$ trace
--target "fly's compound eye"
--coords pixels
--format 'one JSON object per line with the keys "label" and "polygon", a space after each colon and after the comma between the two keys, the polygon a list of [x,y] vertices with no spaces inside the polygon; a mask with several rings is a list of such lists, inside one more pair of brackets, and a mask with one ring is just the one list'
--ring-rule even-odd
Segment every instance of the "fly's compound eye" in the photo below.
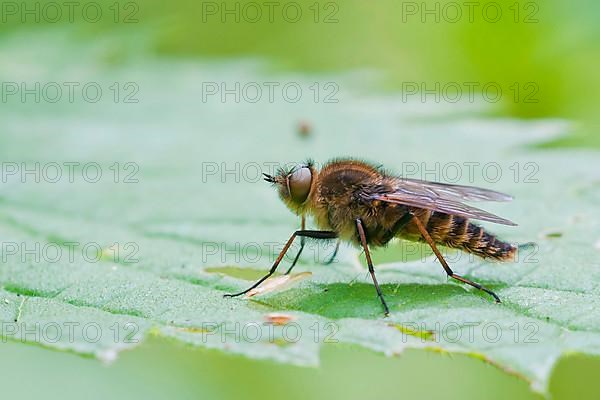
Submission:
{"label": "fly's compound eye", "polygon": [[312,178],[312,174],[309,168],[305,166],[301,166],[303,167],[298,168],[292,173],[288,177],[288,183],[289,193],[292,200],[297,203],[303,203],[307,198],[310,191],[311,184]]}

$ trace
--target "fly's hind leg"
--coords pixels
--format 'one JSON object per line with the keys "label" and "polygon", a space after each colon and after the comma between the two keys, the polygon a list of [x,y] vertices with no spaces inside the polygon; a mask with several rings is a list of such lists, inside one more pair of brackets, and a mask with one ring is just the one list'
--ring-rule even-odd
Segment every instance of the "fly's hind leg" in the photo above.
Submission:
{"label": "fly's hind leg", "polygon": [[474,287],[487,293],[493,297],[497,303],[501,302],[498,296],[494,292],[479,284],[475,282],[469,280],[453,272],[447,263],[438,249],[435,243],[431,237],[423,224],[418,217],[413,214],[411,214],[413,220],[415,224],[418,228],[424,240],[428,243],[446,272],[448,276],[459,281]]}

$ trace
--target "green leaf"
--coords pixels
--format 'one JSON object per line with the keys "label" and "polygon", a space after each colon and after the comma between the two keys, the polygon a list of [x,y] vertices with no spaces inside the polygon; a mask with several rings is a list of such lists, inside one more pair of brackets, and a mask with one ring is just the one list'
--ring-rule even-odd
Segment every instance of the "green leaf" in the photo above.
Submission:
{"label": "green leaf", "polygon": [[[3,338],[89,355],[108,361],[153,334],[196,345],[299,365],[318,365],[321,344],[333,341],[356,344],[394,356],[408,347],[471,354],[527,379],[535,390],[545,392],[553,366],[564,353],[600,354],[600,230],[597,213],[600,190],[598,153],[570,150],[536,150],[534,145],[566,133],[571,128],[566,121],[489,119],[483,116],[490,104],[407,103],[399,96],[359,93],[354,83],[362,75],[328,76],[272,75],[255,62],[205,63],[194,61],[160,61],[146,55],[109,69],[103,61],[110,50],[101,46],[82,48],[65,41],[50,53],[41,41],[29,40],[26,47],[45,56],[47,69],[22,70],[18,61],[0,66],[1,73],[16,81],[63,82],[97,82],[105,91],[99,103],[82,101],[39,104],[13,97],[0,110],[3,123],[0,150],[4,173],[9,163],[46,166],[57,162],[64,175],[54,184],[41,171],[39,184],[32,175],[7,175],[0,185],[0,234],[3,238],[0,299]],[[310,242],[295,272],[312,271],[312,276],[286,289],[247,298],[223,298],[224,293],[244,289],[269,269],[273,259],[299,223],[259,175],[275,164],[294,163],[310,157],[320,163],[337,156],[359,157],[382,164],[394,172],[429,171],[423,178],[448,182],[460,172],[458,183],[483,186],[515,195],[513,203],[488,204],[484,208],[520,223],[518,227],[484,225],[507,241],[519,243],[535,241],[538,246],[521,254],[517,263],[497,264],[449,252],[448,259],[454,270],[495,290],[504,303],[495,305],[489,297],[447,279],[437,261],[425,249],[396,242],[375,254],[377,274],[392,313],[386,319],[357,249],[342,245],[336,263],[320,265],[333,252],[333,245]],[[263,89],[262,99],[255,103],[214,96],[202,101],[205,82],[229,85],[257,82]],[[287,102],[276,89],[276,101],[269,101],[266,82],[297,83],[303,90],[300,102]],[[109,87],[116,82],[134,82],[139,88],[138,103],[115,103]],[[24,59],[23,42],[5,38],[0,45],[8,58]],[[327,81],[338,86],[337,103],[324,103],[323,91],[315,104],[314,82],[323,90]],[[87,163],[98,163],[103,174],[99,182],[91,183],[82,177]],[[298,122],[307,120],[313,128],[307,137],[297,134]],[[72,183],[68,177],[67,162],[77,162]],[[297,243],[282,267],[287,267],[298,247]],[[81,54],[77,64],[63,55]],[[131,172],[138,183],[122,182]],[[285,315],[281,325],[272,314]]]}

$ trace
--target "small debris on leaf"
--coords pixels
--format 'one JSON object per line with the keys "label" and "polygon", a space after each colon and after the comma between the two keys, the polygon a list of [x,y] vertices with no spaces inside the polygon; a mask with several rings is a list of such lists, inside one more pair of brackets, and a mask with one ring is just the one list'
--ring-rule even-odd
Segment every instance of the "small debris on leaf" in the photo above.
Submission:
{"label": "small debris on leaf", "polygon": [[268,279],[256,288],[249,291],[246,295],[246,297],[252,297],[256,295],[263,294],[274,291],[278,289],[282,289],[287,287],[294,283],[304,279],[312,275],[312,272],[304,272],[296,274],[283,275]]}
{"label": "small debris on leaf", "polygon": [[299,135],[304,138],[309,137],[312,131],[312,128],[309,122],[305,121],[300,121],[298,124],[297,130]]}
{"label": "small debris on leaf", "polygon": [[297,318],[296,317],[288,314],[278,313],[272,313],[265,315],[265,318],[266,322],[275,325],[284,325],[291,321],[295,320]]}
{"label": "small debris on leaf", "polygon": [[551,229],[547,229],[549,230],[542,231],[539,236],[541,237],[539,238],[548,238],[552,239],[555,238],[559,238],[563,236],[563,233],[557,230]]}

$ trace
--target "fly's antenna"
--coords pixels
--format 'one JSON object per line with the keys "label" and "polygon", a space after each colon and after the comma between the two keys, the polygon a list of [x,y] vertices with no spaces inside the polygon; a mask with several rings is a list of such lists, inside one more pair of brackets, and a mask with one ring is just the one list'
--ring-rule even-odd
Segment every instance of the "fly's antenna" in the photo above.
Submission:
{"label": "fly's antenna", "polygon": [[275,183],[275,178],[272,176],[268,174],[264,173],[263,172],[264,180],[270,183]]}

